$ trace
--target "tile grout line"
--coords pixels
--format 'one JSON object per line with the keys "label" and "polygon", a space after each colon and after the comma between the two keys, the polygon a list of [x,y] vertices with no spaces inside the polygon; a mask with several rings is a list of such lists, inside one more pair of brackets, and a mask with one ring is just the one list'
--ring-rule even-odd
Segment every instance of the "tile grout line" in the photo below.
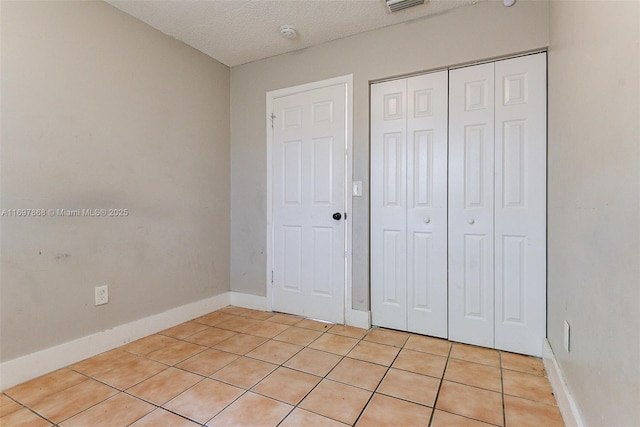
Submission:
{"label": "tile grout line", "polygon": [[210,422],[228,408],[245,395],[249,392],[249,389],[246,389],[242,388],[244,391],[236,398],[230,402],[219,411],[214,414],[213,416],[204,423],[202,423],[202,426],[204,426]]}
{"label": "tile grout line", "polygon": [[[244,391],[237,398],[232,401],[219,411],[212,416],[209,420],[201,425],[204,426],[211,421],[234,403],[251,391],[251,389],[261,382],[263,380],[269,376],[279,368],[283,366],[282,364],[277,365],[274,363],[277,367],[270,372],[254,384],[250,385],[249,388],[241,387],[216,378],[206,377],[214,381],[218,381],[228,385],[242,389]],[[270,363],[265,361],[248,356],[247,354],[252,351],[256,349],[255,348],[244,354],[239,355],[238,359],[244,357],[263,362]],[[255,392],[251,393],[261,396],[280,402],[280,401],[271,398]],[[295,408],[294,406],[287,414],[283,419],[287,417]],[[257,348],[273,339],[268,339],[264,343],[256,347]],[[223,367],[212,373],[212,375],[221,370],[225,368]],[[301,349],[295,353],[293,357],[301,351],[303,350]],[[234,362],[235,360],[224,366],[225,367]]]}
{"label": "tile grout line", "polygon": [[[69,367],[65,367],[87,378],[81,382],[46,396],[31,405],[23,405],[23,407],[55,426],[57,426],[61,423],[66,421],[98,405],[123,392],[123,391],[115,387],[84,373],[78,371]],[[32,405],[36,404],[51,396],[52,396],[70,389],[91,379],[92,380],[104,385],[116,391],[115,394],[97,402],[66,418],[57,423],[37,411]]]}
{"label": "tile grout line", "polygon": [[[152,377],[159,374],[159,373],[152,376],[141,381],[126,389],[121,391],[121,392],[133,397],[149,403],[157,407],[153,410],[160,409],[166,410],[190,421],[192,421],[203,426],[209,422],[251,390],[251,388],[258,384],[262,379],[248,388],[240,387],[236,385],[228,383],[227,382],[215,379],[210,376],[205,376],[199,373],[194,372],[178,367],[177,365],[209,349],[215,349],[212,347],[206,346],[202,346],[206,348],[197,353],[191,355],[179,361],[172,365],[168,365],[165,370],[172,367],[179,370],[197,375],[201,377],[200,381],[192,385],[177,395],[173,397],[166,402],[161,405],[157,405],[144,399],[127,392],[125,391],[132,387],[143,382]],[[185,416],[168,409],[162,406],[174,399],[182,395],[193,388],[198,384],[202,383],[205,379],[210,379],[215,381],[219,381],[223,383],[244,390],[237,398],[233,400],[204,423],[200,423],[196,420]],[[192,334],[180,338],[173,336],[163,334],[159,331],[157,334],[184,342],[196,345],[201,345],[187,341],[186,339],[206,329],[203,330],[195,332]],[[227,353],[234,354],[238,356],[238,358],[245,357],[250,358],[254,360],[263,361],[246,355],[255,349],[255,348],[244,354],[239,354],[228,352],[224,352]],[[273,339],[250,334],[246,334],[249,335],[256,336],[260,338],[266,338],[265,342],[256,347],[257,348]],[[217,329],[228,330],[238,334],[242,334],[246,332],[220,328]],[[227,315],[235,316],[239,318],[250,318],[250,317],[241,315],[229,314]],[[146,355],[142,355],[134,354],[138,356],[143,357],[149,360],[155,360],[151,358]],[[234,362],[230,362],[230,363],[224,366],[212,373],[212,375],[216,372],[223,369],[227,366]],[[252,319],[261,322],[268,320],[266,319],[262,320]],[[277,369],[276,369],[265,376],[265,378]],[[304,347],[295,353],[298,354]],[[192,319],[188,322],[194,321],[196,319]],[[208,327],[212,327],[214,326],[204,325]],[[286,325],[290,327],[294,325],[292,325]],[[97,379],[93,378],[94,380],[98,381]],[[225,341],[224,339],[219,342]],[[279,367],[284,365],[280,364]],[[286,415],[288,416],[291,411]],[[108,384],[102,383],[108,386]],[[217,350],[220,351],[225,351],[223,350]],[[162,362],[161,363],[166,364]]]}
{"label": "tile grout line", "polygon": [[[120,390],[116,387],[105,382],[93,376],[90,376],[78,371],[74,370],[76,372],[87,377],[89,379],[97,382],[115,390],[116,394],[110,396],[105,399],[98,402],[93,405],[88,407],[66,419],[61,421],[61,423],[68,420],[85,412],[100,404],[101,404],[112,398],[117,396],[120,394],[125,394],[140,401],[148,403],[155,407],[154,409],[145,414],[140,418],[133,421],[134,422],[147,415],[157,409],[159,406],[153,403],[127,392],[127,390],[145,381],[145,380],[153,377],[161,372],[164,372],[164,370],[157,373],[148,378],[144,379],[133,385],[125,389]],[[56,426],[60,424],[60,423],[52,423]],[[165,370],[169,368],[169,365]]]}
{"label": "tile grout line", "polygon": [[[204,426],[208,423],[212,421],[215,417],[219,415],[230,406],[248,393],[250,392],[250,390],[278,369],[279,368],[275,368],[274,370],[270,372],[264,377],[248,388],[241,387],[235,386],[237,385],[229,384],[230,385],[241,389],[244,391],[239,396],[219,411],[216,413],[208,420],[200,426]],[[267,338],[267,340],[263,343],[251,350],[244,354],[240,355],[238,355],[239,357],[238,358],[245,357],[252,358],[250,359],[257,360],[261,360],[246,355],[252,351],[268,342],[273,340],[273,338]],[[292,409],[283,417],[283,420],[286,419],[295,408],[296,406],[291,405]],[[305,348],[306,347],[304,347],[299,350],[287,360],[287,361],[292,358]],[[211,379],[215,381],[219,381],[221,380],[214,379],[209,376],[205,378],[207,378]],[[216,372],[220,370],[224,369],[224,367],[222,367],[215,372],[211,374],[213,375]],[[278,367],[282,367],[284,365],[279,363]],[[243,316],[239,315],[238,317],[246,317],[248,316]],[[230,362],[229,364],[225,365],[225,367],[232,363],[234,362]],[[244,332],[241,332],[234,331],[232,332],[242,333]],[[263,319],[265,320],[259,320],[261,321],[265,321],[268,319]],[[226,384],[228,384],[226,382],[222,381],[220,381]],[[294,325],[286,325],[290,327]],[[262,395],[254,392],[254,394]],[[224,329],[222,328],[217,328],[220,329]],[[224,350],[220,350],[218,351],[222,351]],[[286,363],[286,360],[285,362],[282,363]],[[265,337],[260,337],[263,338]],[[231,353],[234,354],[236,353]]]}
{"label": "tile grout line", "polygon": [[431,426],[432,425],[436,410],[436,406],[440,393],[444,380],[445,375],[451,355],[453,349],[453,345],[449,340],[449,349],[446,360],[444,369],[443,369],[438,388],[436,395],[433,402],[432,412],[427,426]]}
{"label": "tile grout line", "polygon": [[[14,413],[23,409],[25,409],[30,412],[37,416],[39,418],[41,418],[53,425],[58,425],[52,421],[44,416],[36,412],[34,409],[27,405],[23,404],[9,395],[4,392],[2,392],[2,396],[3,395],[10,399],[17,404],[20,405],[20,408],[7,415],[10,415]],[[4,417],[4,414],[1,418],[0,416],[0,422],[2,417]]]}
{"label": "tile grout line", "polygon": [[505,400],[504,379],[503,373],[502,352],[498,351],[499,355],[500,367],[500,376],[501,390],[502,412],[503,420],[502,424],[506,427],[506,407]]}
{"label": "tile grout line", "polygon": [[[299,372],[319,377],[318,375],[311,374],[307,372],[301,371],[294,368],[289,367],[285,366],[285,362],[286,363],[312,344],[329,331],[328,329],[322,331],[309,328],[300,327],[298,328],[321,332],[320,335],[304,346],[293,355],[287,359],[282,363],[277,366],[279,367],[275,369],[255,384],[248,389],[246,389],[243,395],[250,391],[254,387],[268,377],[279,368],[290,369]],[[320,384],[333,369],[333,368],[326,373],[324,377],[320,377],[322,379],[313,387],[301,398],[299,402],[294,405],[282,401],[262,394],[257,392],[252,392],[269,399],[286,404],[291,406],[290,411],[278,422],[277,426],[281,424],[294,410],[298,408],[300,403]],[[269,338],[267,342],[271,341],[275,341],[277,343],[283,343],[296,345],[298,344],[289,343],[281,341],[275,340],[273,339],[279,335],[278,333],[275,337]],[[294,324],[286,325],[289,327],[280,333],[282,333],[304,320],[304,317],[299,321]],[[335,353],[324,352],[329,354],[333,354]],[[239,357],[245,356],[252,358],[249,356],[244,355]],[[251,358],[255,360],[259,360],[260,359]],[[221,410],[216,416],[222,412]],[[341,362],[337,362],[336,364],[336,365]],[[268,319],[262,320],[267,321]],[[321,350],[316,350],[319,351],[325,351]],[[342,356],[343,359],[345,356]],[[318,414],[316,415],[323,416]],[[214,416],[212,419],[216,417]]]}
{"label": "tile grout line", "polygon": [[[354,427],[362,416],[369,404],[375,395],[378,389],[391,369],[391,367],[395,362],[400,354],[400,353],[408,341],[409,337],[408,336],[389,365],[388,365],[384,375],[383,375],[378,383],[358,416],[353,424]],[[363,339],[368,335],[368,332]],[[371,328],[369,332],[374,329]],[[378,343],[381,344],[383,343]]]}
{"label": "tile grout line", "polygon": [[[317,415],[323,417],[339,422],[343,422],[325,415],[320,414],[311,410],[299,407],[299,404],[303,402],[305,398],[311,394],[319,385],[323,380],[325,380],[345,385],[363,390],[372,393],[358,416],[352,425],[356,424],[372,398],[380,384],[383,380],[391,365],[387,366],[387,370],[373,391],[364,388],[334,380],[328,378],[328,377],[342,361],[348,358],[348,354],[359,344],[364,341],[366,337],[371,330],[371,329],[360,338],[356,338],[352,336],[336,334],[332,332],[332,335],[335,335],[348,338],[356,339],[357,341],[351,349],[344,355],[329,352],[308,347],[308,346],[304,348],[309,348],[313,350],[320,351],[329,354],[333,354],[341,357],[341,359],[327,372],[315,386],[311,388],[309,392],[295,405],[292,411],[297,408]],[[374,362],[370,362],[362,360],[357,359],[349,358],[350,359],[371,363],[381,366],[385,366]],[[319,337],[315,338],[318,339],[326,333],[330,333],[330,329],[325,331]],[[399,353],[398,353],[391,363],[392,365]],[[286,418],[286,417],[280,421],[279,426]],[[295,370],[299,372],[307,373],[308,372],[301,371]],[[372,341],[365,341],[368,342],[374,342]],[[289,369],[295,369],[294,367]],[[312,343],[308,344],[311,345]]]}
{"label": "tile grout line", "polygon": [[[280,425],[298,406],[320,383],[322,379],[313,387],[300,399],[298,403],[294,404],[293,405],[287,402],[282,401],[269,396],[264,395],[258,392],[253,391],[253,393],[291,406],[291,410],[287,414],[277,425]],[[305,346],[300,346],[303,347],[290,357],[277,366],[279,367],[275,369],[251,387],[248,391],[259,384],[267,378],[272,374],[279,368],[289,369],[306,374],[313,375],[303,371],[298,370],[284,365],[296,356],[305,349],[309,347]],[[317,337],[309,343],[309,345],[329,331],[325,330]],[[278,340],[274,340],[275,337],[268,339],[270,340],[266,342],[273,341],[277,343],[287,343]],[[289,328],[295,325],[289,325]],[[286,344],[292,344],[291,342]],[[318,377],[320,376],[314,375]]]}
{"label": "tile grout line", "polygon": [[[340,421],[335,419],[312,411],[307,409],[301,408],[299,406],[322,382],[323,380],[332,381],[326,377],[348,356],[344,355],[338,355],[342,358],[330,369],[326,373],[316,385],[310,389],[308,393],[295,405],[291,412],[298,408],[323,417],[340,422]],[[328,333],[328,330],[324,332],[305,347],[306,348],[318,339],[325,334]],[[366,334],[362,338],[358,339],[357,343],[351,348],[347,354],[361,342]],[[287,417],[285,417],[278,423],[278,427],[284,421]],[[322,351],[329,354],[336,354],[316,349],[312,350]]]}

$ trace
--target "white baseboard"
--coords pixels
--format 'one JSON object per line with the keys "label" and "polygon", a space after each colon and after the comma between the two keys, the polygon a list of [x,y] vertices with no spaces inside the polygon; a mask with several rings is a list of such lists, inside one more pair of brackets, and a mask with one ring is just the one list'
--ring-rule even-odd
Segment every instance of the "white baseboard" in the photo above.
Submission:
{"label": "white baseboard", "polygon": [[[253,295],[234,292],[226,292],[219,295],[171,309],[164,312],[150,316],[68,342],[7,361],[0,364],[0,390],[5,390],[16,385],[120,346],[132,341],[152,334],[224,307],[230,304],[241,307],[269,311],[267,298]],[[370,311],[347,310],[345,324],[368,329],[370,326]]]}
{"label": "white baseboard", "polygon": [[572,395],[569,390],[565,379],[548,340],[545,340],[543,352],[543,361],[546,371],[563,418],[564,422],[567,427],[584,427],[585,424],[583,423]]}
{"label": "white baseboard", "polygon": [[231,296],[230,300],[232,305],[240,307],[264,311],[272,311],[268,307],[268,301],[267,297],[263,296],[259,296],[235,292],[230,292]]}
{"label": "white baseboard", "polygon": [[351,309],[347,309],[345,314],[346,314],[345,321],[346,325],[367,329],[371,329],[371,320],[370,311],[363,311]]}
{"label": "white baseboard", "polygon": [[0,364],[0,391],[13,386],[85,359],[135,340],[152,334],[224,307],[231,303],[233,293],[227,292],[219,295],[171,309],[164,312],[131,322],[65,343],[7,361]]}

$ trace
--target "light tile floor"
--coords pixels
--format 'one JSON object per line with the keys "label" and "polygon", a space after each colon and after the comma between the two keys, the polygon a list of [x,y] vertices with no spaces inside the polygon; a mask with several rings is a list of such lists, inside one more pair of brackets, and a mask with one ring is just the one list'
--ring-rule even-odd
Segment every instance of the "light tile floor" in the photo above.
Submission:
{"label": "light tile floor", "polygon": [[96,356],[5,391],[0,400],[0,425],[4,427],[19,426],[185,426],[282,426],[469,426],[564,426],[563,421],[540,359],[401,332],[376,328],[368,331],[346,326],[328,324],[284,314],[276,314],[231,306]]}

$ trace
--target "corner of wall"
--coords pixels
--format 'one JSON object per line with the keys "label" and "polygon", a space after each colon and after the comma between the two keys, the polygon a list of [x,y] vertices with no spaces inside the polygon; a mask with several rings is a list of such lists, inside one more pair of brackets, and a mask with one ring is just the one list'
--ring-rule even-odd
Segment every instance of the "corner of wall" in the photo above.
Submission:
{"label": "corner of wall", "polygon": [[578,408],[569,389],[561,369],[556,359],[549,341],[545,339],[543,353],[543,361],[546,371],[563,418],[564,423],[568,427],[584,427]]}

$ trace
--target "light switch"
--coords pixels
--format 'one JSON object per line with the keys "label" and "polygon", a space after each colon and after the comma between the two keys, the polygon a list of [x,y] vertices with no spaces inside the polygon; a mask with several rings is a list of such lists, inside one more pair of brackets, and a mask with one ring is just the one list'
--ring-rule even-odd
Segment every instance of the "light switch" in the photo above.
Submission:
{"label": "light switch", "polygon": [[361,197],[362,195],[362,182],[360,181],[353,181],[352,195],[355,197]]}

